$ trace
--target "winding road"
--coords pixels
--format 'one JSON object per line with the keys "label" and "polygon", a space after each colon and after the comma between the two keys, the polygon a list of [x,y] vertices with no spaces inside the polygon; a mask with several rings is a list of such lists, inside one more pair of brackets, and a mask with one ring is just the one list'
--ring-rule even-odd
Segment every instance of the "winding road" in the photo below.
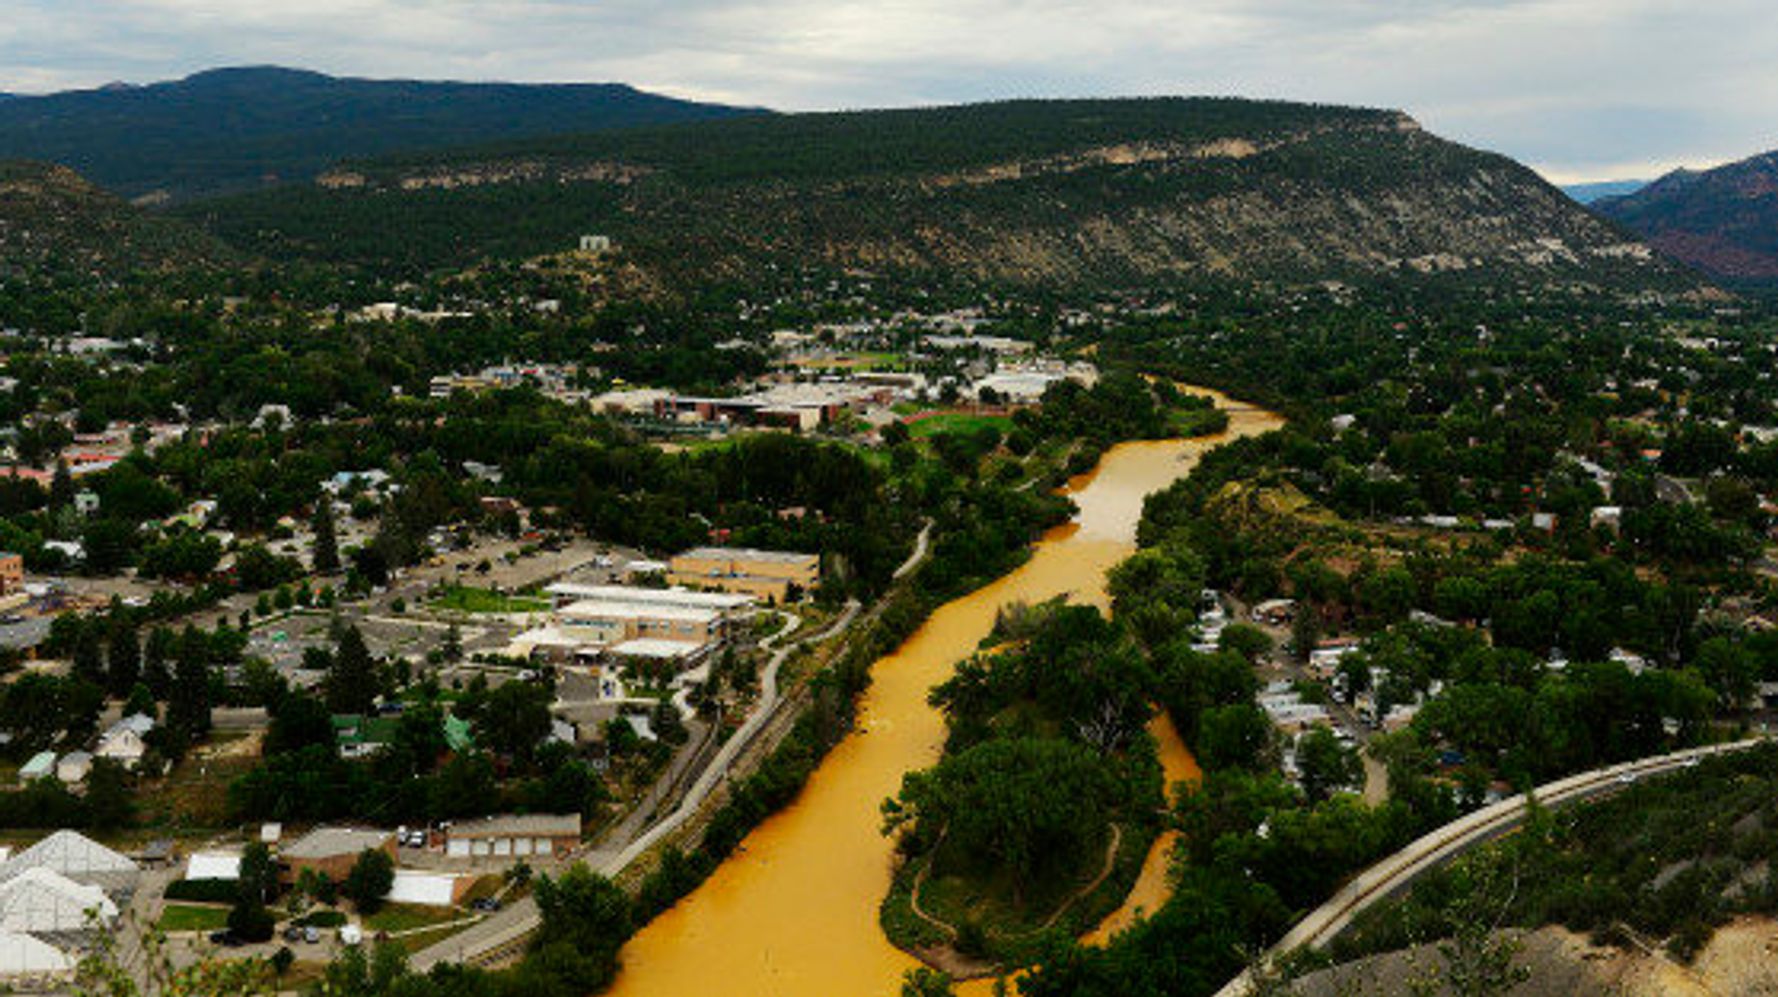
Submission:
{"label": "winding road", "polygon": [[[1484,808],[1434,830],[1356,876],[1331,899],[1305,917],[1266,954],[1270,960],[1303,948],[1320,949],[1329,944],[1363,911],[1410,886],[1416,879],[1459,855],[1517,828],[1528,817],[1530,796],[1547,808],[1597,797],[1622,788],[1641,779],[1689,767],[1710,756],[1742,751],[1768,742],[1761,737],[1720,745],[1696,748],[1589,771],[1539,786],[1532,794],[1520,794]],[[1217,997],[1246,997],[1252,990],[1250,974],[1245,971],[1218,991]]]}

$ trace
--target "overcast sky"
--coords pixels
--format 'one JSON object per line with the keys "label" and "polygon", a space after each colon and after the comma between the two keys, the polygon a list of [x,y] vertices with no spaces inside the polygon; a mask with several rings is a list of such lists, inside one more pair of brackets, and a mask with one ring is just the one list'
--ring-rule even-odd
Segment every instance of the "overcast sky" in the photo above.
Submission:
{"label": "overcast sky", "polygon": [[675,95],[792,110],[896,106],[1029,96],[1235,94],[1404,108],[1437,133],[1519,158],[1559,181],[1651,176],[1677,165],[1707,165],[1778,147],[1778,24],[1770,0],[875,0],[27,0],[5,0],[0,25],[0,91],[42,92],[114,81],[149,82],[216,66],[273,63],[349,75],[537,81],[619,81]]}

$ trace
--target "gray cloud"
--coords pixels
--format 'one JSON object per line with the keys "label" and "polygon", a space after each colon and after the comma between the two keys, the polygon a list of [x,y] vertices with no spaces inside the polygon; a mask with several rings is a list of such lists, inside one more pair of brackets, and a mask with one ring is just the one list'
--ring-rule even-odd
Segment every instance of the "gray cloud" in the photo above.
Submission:
{"label": "gray cloud", "polygon": [[1769,0],[1162,0],[431,0],[11,0],[0,27],[0,89],[34,92],[125,79],[148,82],[218,65],[277,63],[356,75],[525,80],[617,80],[678,95],[794,109],[896,106],[1011,97],[1191,93],[1237,94],[1405,108],[1441,134],[1518,157],[1561,179],[1647,174],[1676,165],[1719,161],[1778,146],[1769,108],[1778,103],[1778,19],[1769,17]]}

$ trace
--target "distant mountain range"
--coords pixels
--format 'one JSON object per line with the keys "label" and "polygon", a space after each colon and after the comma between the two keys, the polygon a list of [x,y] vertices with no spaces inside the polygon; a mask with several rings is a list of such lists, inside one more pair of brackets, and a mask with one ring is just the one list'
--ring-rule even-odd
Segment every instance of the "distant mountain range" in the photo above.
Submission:
{"label": "distant mountain range", "polygon": [[1591,204],[1605,198],[1623,196],[1636,192],[1649,184],[1647,180],[1617,180],[1564,185],[1561,189],[1572,198],[1582,204]]}
{"label": "distant mountain range", "polygon": [[1706,171],[1677,171],[1630,195],[1600,200],[1593,206],[1596,211],[1638,233],[1660,250],[1720,280],[1778,284],[1778,152],[1764,154]]}
{"label": "distant mountain range", "polygon": [[922,273],[1021,284],[1106,284],[1190,278],[1293,281],[1406,277],[1647,287],[1672,281],[1678,271],[1517,163],[1432,136],[1400,112],[1232,99],[1142,99],[1089,101],[1029,101],[911,110],[756,116],[365,161],[328,172],[317,182],[191,205],[180,213],[238,247],[271,256],[419,270],[565,251],[584,233],[607,233],[664,288],[730,280],[751,284],[817,267],[879,273]]}
{"label": "distant mountain range", "polygon": [[661,97],[618,84],[541,85],[363,80],[271,67],[212,70],[179,81],[0,99],[0,158],[38,160],[66,165],[128,199],[179,200],[253,188],[270,182],[307,181],[338,160],[509,139],[711,119],[759,112]]}

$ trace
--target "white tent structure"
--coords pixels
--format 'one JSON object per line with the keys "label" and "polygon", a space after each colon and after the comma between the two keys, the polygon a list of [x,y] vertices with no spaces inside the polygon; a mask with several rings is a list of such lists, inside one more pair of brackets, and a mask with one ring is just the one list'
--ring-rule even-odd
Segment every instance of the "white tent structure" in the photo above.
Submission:
{"label": "white tent structure", "polygon": [[47,868],[30,868],[0,884],[0,931],[42,933],[83,931],[95,927],[95,916],[100,925],[108,925],[118,917],[118,908],[100,888],[77,883]]}
{"label": "white tent structure", "polygon": [[8,931],[0,931],[0,979],[15,980],[20,977],[41,978],[59,978],[69,974],[75,969],[75,960],[56,947],[29,935]]}
{"label": "white tent structure", "polygon": [[79,883],[98,885],[110,890],[124,890],[134,886],[139,874],[138,867],[131,859],[99,844],[74,831],[59,829],[0,865],[0,882],[7,881],[31,869],[47,869]]}

